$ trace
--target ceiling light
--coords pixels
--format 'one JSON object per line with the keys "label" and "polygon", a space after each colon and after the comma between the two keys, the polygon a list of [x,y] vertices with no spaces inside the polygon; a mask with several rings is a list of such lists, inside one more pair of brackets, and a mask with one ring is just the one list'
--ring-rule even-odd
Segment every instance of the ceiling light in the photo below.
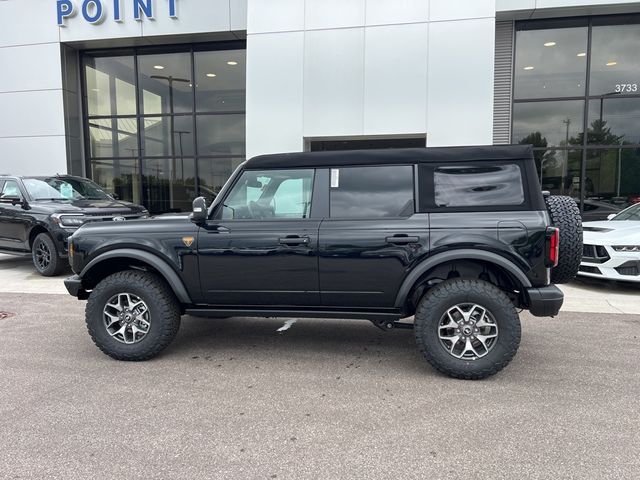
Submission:
{"label": "ceiling light", "polygon": [[160,65],[154,65],[154,67],[152,68],[159,70],[163,70],[164,68],[164,66]]}
{"label": "ceiling light", "polygon": [[534,66],[526,66],[525,65],[524,70],[533,70],[534,68]]}
{"label": "ceiling light", "polygon": [[236,61],[227,61],[227,64],[233,66],[238,65],[238,62]]}
{"label": "ceiling light", "polygon": [[581,52],[576,55],[579,57],[585,57],[586,55],[586,53],[585,52]]}
{"label": "ceiling light", "polygon": [[611,61],[606,63],[606,66],[613,66],[617,65],[617,61]]}
{"label": "ceiling light", "polygon": [[206,76],[210,78],[213,78],[217,76],[215,73],[207,73]]}
{"label": "ceiling light", "polygon": [[556,42],[552,41],[544,43],[544,46],[547,47],[551,47],[556,45]]}

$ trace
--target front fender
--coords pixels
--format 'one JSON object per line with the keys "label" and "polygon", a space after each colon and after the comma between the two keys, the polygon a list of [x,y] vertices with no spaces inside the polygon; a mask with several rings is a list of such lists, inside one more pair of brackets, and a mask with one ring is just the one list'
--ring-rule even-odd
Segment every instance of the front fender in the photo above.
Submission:
{"label": "front fender", "polygon": [[193,304],[191,298],[183,282],[179,276],[166,261],[155,255],[149,252],[141,250],[123,248],[108,251],[100,254],[90,261],[80,272],[79,277],[82,278],[90,272],[92,268],[101,263],[108,260],[113,259],[129,258],[141,261],[149,265],[159,272],[166,281],[175,294],[179,301],[183,304]]}

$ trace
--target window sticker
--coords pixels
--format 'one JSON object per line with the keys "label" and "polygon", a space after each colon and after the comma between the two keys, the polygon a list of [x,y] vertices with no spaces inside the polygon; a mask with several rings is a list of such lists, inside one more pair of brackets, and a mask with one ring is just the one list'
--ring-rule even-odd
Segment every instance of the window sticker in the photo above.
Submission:
{"label": "window sticker", "polygon": [[59,190],[61,195],[66,198],[73,198],[73,187],[68,183],[62,183],[60,184],[60,188]]}
{"label": "window sticker", "polygon": [[339,176],[340,170],[338,169],[331,169],[331,188],[338,188],[339,186]]}

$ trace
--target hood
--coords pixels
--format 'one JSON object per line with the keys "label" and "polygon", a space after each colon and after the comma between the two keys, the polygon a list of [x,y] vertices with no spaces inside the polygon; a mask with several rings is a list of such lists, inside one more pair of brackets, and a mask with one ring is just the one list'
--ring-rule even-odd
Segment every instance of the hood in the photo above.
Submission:
{"label": "hood", "polygon": [[145,207],[129,202],[112,199],[97,200],[81,199],[65,201],[45,200],[34,201],[33,205],[52,208],[61,213],[83,213],[91,215],[102,215],[106,216],[120,214],[135,214],[145,212]]}
{"label": "hood", "polygon": [[176,215],[168,214],[142,219],[129,220],[118,222],[87,222],[76,231],[77,236],[87,234],[91,235],[96,234],[100,235],[105,234],[109,235],[116,234],[138,234],[143,235],[148,233],[161,232],[188,231],[188,227],[193,226],[187,215]]}
{"label": "hood", "polygon": [[640,221],[598,221],[596,222],[586,222],[583,224],[584,236],[584,243],[589,244],[627,245],[640,245]]}

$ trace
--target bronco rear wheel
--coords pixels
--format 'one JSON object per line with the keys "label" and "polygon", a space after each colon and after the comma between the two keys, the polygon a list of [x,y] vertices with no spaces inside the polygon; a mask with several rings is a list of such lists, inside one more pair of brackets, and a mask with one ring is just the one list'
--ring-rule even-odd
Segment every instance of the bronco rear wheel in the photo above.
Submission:
{"label": "bronco rear wheel", "polygon": [[554,195],[545,197],[545,201],[552,225],[559,228],[559,255],[558,265],[551,272],[551,282],[555,284],[567,283],[574,279],[577,275],[581,260],[583,251],[583,236],[582,223],[580,211],[575,200],[567,196],[559,196]]}
{"label": "bronco rear wheel", "polygon": [[497,373],[511,361],[517,351],[520,342],[521,332],[520,320],[514,306],[505,293],[490,283],[480,280],[452,279],[441,283],[430,290],[424,295],[415,314],[415,334],[417,343],[423,355],[430,364],[439,371],[455,378],[470,379],[481,379]]}
{"label": "bronco rear wheel", "polygon": [[106,354],[118,360],[136,361],[147,360],[157,355],[169,345],[177,333],[180,325],[180,313],[177,300],[163,279],[152,273],[135,270],[128,270],[115,273],[105,278],[93,289],[86,306],[86,322],[89,333],[95,344]]}

